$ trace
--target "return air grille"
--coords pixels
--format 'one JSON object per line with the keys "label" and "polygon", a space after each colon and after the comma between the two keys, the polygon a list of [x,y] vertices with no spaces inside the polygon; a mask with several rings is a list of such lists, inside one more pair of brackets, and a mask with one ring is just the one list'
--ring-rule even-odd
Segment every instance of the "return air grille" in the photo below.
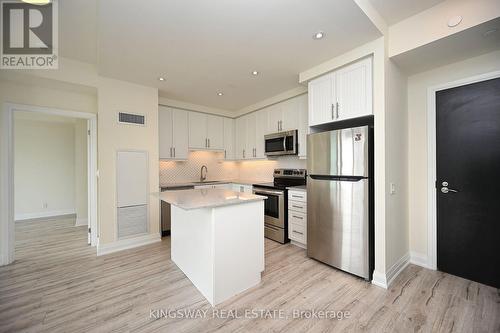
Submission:
{"label": "return air grille", "polygon": [[143,115],[134,114],[119,112],[119,117],[118,122],[121,123],[139,125],[145,125],[145,116]]}

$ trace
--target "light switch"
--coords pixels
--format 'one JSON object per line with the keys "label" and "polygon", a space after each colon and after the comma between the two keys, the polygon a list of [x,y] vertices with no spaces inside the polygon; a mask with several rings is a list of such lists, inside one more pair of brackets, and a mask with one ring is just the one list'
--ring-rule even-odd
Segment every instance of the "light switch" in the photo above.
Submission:
{"label": "light switch", "polygon": [[395,183],[390,183],[390,194],[393,195],[396,193],[396,187]]}

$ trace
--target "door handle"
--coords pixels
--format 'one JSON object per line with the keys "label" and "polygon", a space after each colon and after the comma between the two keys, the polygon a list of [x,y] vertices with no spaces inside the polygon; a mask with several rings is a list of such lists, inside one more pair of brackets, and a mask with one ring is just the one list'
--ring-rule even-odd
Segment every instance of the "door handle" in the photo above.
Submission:
{"label": "door handle", "polygon": [[450,192],[454,193],[458,193],[460,191],[453,189],[451,189],[447,187],[442,187],[441,190],[442,193],[446,194]]}
{"label": "door handle", "polygon": [[457,190],[448,188],[449,183],[445,181],[441,183],[443,184],[442,185],[441,192],[446,194],[450,192],[454,193],[458,193],[459,191]]}

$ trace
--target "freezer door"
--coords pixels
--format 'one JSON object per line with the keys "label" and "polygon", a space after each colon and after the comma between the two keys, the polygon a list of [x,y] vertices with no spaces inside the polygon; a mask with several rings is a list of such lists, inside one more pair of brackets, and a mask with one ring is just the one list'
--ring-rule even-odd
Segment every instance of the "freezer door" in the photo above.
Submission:
{"label": "freezer door", "polygon": [[368,177],[368,151],[369,147],[368,142],[368,126],[359,127],[318,133],[308,135],[307,146],[308,155],[307,164],[307,171],[309,175],[329,175],[352,176],[359,176]]}
{"label": "freezer door", "polygon": [[368,179],[332,180],[316,179],[308,178],[307,187],[307,210],[308,214],[307,233],[307,252],[308,256],[340,269],[367,279],[369,278],[369,192]]}

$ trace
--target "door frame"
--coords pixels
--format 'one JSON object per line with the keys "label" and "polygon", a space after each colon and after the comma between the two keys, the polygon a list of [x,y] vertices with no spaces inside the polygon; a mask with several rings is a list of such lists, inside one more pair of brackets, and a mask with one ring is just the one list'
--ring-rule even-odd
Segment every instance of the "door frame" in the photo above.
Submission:
{"label": "door frame", "polygon": [[427,175],[427,204],[428,208],[427,217],[427,268],[437,270],[437,202],[436,179],[437,181],[436,134],[437,130],[436,125],[436,92],[443,90],[480,82],[500,77],[500,71],[494,71],[434,86],[428,88],[427,93],[427,165],[428,172]]}
{"label": "door frame", "polygon": [[9,103],[4,103],[0,112],[1,120],[0,139],[0,163],[2,163],[0,178],[3,185],[0,190],[0,266],[9,264],[13,262],[15,258],[15,252],[14,248],[15,238],[14,211],[14,111],[20,111],[35,112],[44,114],[78,118],[87,120],[87,127],[89,134],[87,144],[88,204],[88,224],[91,230],[90,239],[91,246],[95,247],[98,243],[97,198],[97,114],[75,111],[29,105]]}

